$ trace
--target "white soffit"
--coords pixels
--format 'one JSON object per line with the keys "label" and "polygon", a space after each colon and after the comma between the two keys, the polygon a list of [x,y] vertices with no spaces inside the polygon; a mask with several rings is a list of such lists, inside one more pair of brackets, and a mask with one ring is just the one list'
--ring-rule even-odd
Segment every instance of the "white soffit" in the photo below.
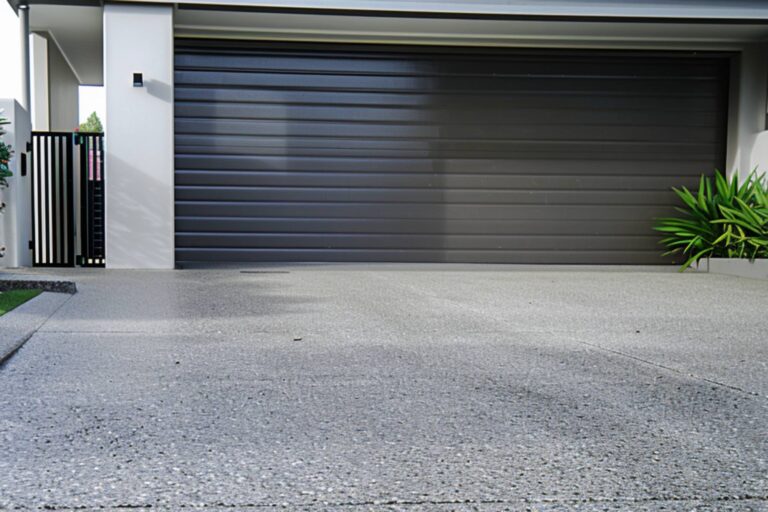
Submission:
{"label": "white soffit", "polygon": [[[181,2],[162,1],[158,3],[171,3],[210,6],[228,6],[265,9],[292,9],[347,10],[413,13],[519,16],[572,16],[606,18],[664,18],[730,20],[749,20],[768,21],[768,3],[764,0],[546,0],[185,0]],[[159,0],[128,0],[134,2],[157,3]]]}
{"label": "white soffit", "polygon": [[608,23],[597,21],[553,21],[392,17],[235,11],[227,10],[221,11],[178,8],[175,14],[176,35],[182,37],[196,37],[334,42],[515,46],[625,47],[735,49],[747,42],[768,40],[768,25],[759,24],[659,23],[638,23],[632,22]]}
{"label": "white soffit", "polygon": [[34,4],[30,6],[30,31],[44,34],[52,44],[57,45],[82,85],[103,85],[103,9],[99,6],[77,6]]}

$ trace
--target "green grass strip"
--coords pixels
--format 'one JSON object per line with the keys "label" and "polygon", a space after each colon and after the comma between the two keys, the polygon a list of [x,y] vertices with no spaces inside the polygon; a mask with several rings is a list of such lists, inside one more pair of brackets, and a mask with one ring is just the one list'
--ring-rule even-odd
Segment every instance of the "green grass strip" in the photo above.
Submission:
{"label": "green grass strip", "polygon": [[27,290],[15,290],[0,292],[0,316],[1,316],[42,293],[42,290],[38,289],[31,289]]}

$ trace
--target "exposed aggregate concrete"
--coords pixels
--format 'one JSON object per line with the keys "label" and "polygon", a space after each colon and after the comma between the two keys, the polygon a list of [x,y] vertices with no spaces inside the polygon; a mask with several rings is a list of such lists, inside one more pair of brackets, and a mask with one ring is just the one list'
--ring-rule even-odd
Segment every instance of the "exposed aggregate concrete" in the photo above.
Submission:
{"label": "exposed aggregate concrete", "polygon": [[768,349],[765,335],[768,288],[761,282],[713,275],[628,272],[522,272],[486,267],[469,268],[324,266],[288,268],[288,274],[241,274],[234,270],[158,272],[74,271],[79,290],[0,371],[0,507],[27,509],[128,508],[224,510],[539,510],[768,510]]}

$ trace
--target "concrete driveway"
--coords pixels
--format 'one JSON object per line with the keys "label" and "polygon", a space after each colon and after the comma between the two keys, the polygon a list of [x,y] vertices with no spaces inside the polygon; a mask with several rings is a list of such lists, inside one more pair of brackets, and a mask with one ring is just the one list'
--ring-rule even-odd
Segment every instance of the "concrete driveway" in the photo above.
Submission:
{"label": "concrete driveway", "polygon": [[72,271],[80,289],[0,371],[0,507],[72,509],[120,508],[250,510],[280,506],[300,510],[768,510],[768,282],[701,274],[682,274],[634,269],[525,271],[497,266],[266,266],[247,274],[234,269],[156,272]]}

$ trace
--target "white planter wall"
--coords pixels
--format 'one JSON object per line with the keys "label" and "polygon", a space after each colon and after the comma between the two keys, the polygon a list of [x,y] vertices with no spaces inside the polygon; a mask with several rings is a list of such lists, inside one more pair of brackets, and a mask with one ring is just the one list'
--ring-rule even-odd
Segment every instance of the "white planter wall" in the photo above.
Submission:
{"label": "white planter wall", "polygon": [[15,100],[0,99],[0,108],[4,111],[2,115],[12,123],[5,126],[6,133],[3,137],[4,142],[11,145],[15,153],[10,162],[11,170],[14,175],[8,179],[9,187],[0,191],[0,200],[7,205],[0,217],[0,245],[6,248],[4,255],[0,260],[0,266],[5,268],[25,266],[32,266],[31,253],[28,245],[31,235],[30,176],[22,177],[20,167],[21,155],[25,150],[31,135],[31,124],[29,114]]}
{"label": "white planter wall", "polygon": [[708,270],[710,273],[730,275],[748,278],[768,280],[768,259],[759,259],[752,262],[746,259],[710,258],[708,264]]}

